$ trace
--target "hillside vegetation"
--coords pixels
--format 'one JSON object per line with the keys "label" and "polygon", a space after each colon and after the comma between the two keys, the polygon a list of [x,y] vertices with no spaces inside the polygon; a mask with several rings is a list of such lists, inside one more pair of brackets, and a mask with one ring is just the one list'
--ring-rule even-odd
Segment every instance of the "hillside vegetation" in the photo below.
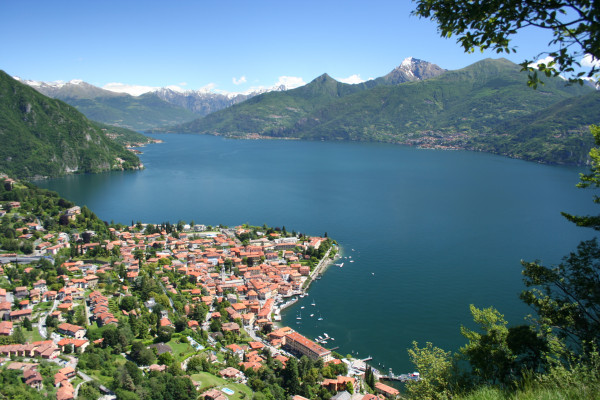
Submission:
{"label": "hillside vegetation", "polygon": [[[535,91],[526,86],[527,74],[519,71],[521,67],[505,59],[487,59],[460,70],[446,72],[433,78],[394,85],[384,84],[381,79],[356,85],[343,84],[324,74],[303,87],[280,93],[267,93],[194,121],[170,128],[169,132],[182,132],[212,134],[239,137],[257,136],[298,138],[310,140],[334,140],[379,141],[435,148],[452,148],[485,151],[536,161],[577,164],[585,161],[592,142],[585,133],[591,123],[600,120],[600,109],[595,106],[597,99],[592,88],[581,86],[569,86],[559,78],[549,79]],[[563,109],[565,104],[570,105],[568,110]]]}
{"label": "hillside vegetation", "polygon": [[139,168],[140,162],[137,156],[106,136],[100,127],[90,121],[73,107],[61,101],[49,98],[0,71],[0,142],[0,171],[21,178],[44,177],[57,176],[74,172],[97,172],[111,170],[134,169]]}

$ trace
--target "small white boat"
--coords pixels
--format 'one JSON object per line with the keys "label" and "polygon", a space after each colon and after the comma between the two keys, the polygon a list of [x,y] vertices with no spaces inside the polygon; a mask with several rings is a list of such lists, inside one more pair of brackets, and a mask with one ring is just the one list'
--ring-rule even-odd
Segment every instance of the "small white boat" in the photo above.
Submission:
{"label": "small white boat", "polygon": [[306,306],[301,306],[301,309],[304,309],[305,307]]}
{"label": "small white boat", "polygon": [[338,265],[340,266],[338,267],[342,268],[344,264],[345,263],[342,263]]}
{"label": "small white boat", "polygon": [[310,317],[313,317],[314,315],[315,314],[310,314]]}
{"label": "small white boat", "polygon": [[354,261],[355,260],[350,260],[350,263],[353,263]]}
{"label": "small white boat", "polygon": [[327,342],[328,341],[324,340],[320,343],[325,344],[327,344]]}
{"label": "small white boat", "polygon": [[324,337],[327,339],[329,339],[329,335],[326,333],[324,333]]}
{"label": "small white boat", "polygon": [[323,319],[321,316],[317,319],[320,321],[324,320]]}
{"label": "small white boat", "polygon": [[316,306],[316,305],[314,301],[313,299],[313,303],[312,301],[311,306]]}

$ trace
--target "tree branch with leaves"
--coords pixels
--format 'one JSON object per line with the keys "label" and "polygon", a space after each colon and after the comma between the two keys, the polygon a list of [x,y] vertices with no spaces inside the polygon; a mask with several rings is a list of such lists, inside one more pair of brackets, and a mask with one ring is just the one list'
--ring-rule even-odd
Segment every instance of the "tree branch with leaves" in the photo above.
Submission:
{"label": "tree branch with leaves", "polygon": [[576,67],[581,67],[581,59],[588,55],[600,61],[600,12],[597,7],[598,2],[590,0],[458,0],[454,1],[440,0],[416,0],[417,6],[412,15],[431,19],[437,23],[441,36],[448,38],[456,35],[458,43],[469,53],[478,48],[482,51],[490,49],[500,53],[514,53],[517,49],[511,45],[511,38],[520,31],[532,27],[551,32],[553,36],[548,45],[548,51],[540,53],[536,59],[548,56],[554,59],[547,63],[541,63],[536,66],[531,65],[534,60],[526,60],[521,63],[523,70],[529,71],[530,85],[536,87],[540,81],[538,71],[547,76],[567,75],[572,82],[584,83],[582,78],[596,76],[600,71],[597,66],[593,66],[589,72],[576,71]]}

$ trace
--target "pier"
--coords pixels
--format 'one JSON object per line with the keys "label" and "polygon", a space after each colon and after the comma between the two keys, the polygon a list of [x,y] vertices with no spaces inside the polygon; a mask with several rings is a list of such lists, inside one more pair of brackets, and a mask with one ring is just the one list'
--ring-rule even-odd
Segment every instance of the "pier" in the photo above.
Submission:
{"label": "pier", "polygon": [[384,380],[398,381],[403,382],[414,381],[418,381],[420,380],[420,376],[418,372],[416,372],[408,374],[403,374],[397,375],[393,374],[392,370],[390,368],[388,375],[383,375],[379,376],[379,379]]}

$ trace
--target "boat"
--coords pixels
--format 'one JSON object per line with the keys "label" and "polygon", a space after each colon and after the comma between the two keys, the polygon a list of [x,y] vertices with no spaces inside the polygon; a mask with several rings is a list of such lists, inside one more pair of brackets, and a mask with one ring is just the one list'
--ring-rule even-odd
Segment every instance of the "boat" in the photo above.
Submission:
{"label": "boat", "polygon": [[302,318],[301,319],[301,315],[300,312],[296,318],[297,320],[301,320]]}
{"label": "boat", "polygon": [[326,333],[324,333],[324,337],[327,339],[329,339],[329,335]]}
{"label": "boat", "polygon": [[345,263],[342,263],[338,265],[340,266],[338,267],[342,268],[344,264]]}
{"label": "boat", "polygon": [[317,339],[322,340],[323,339],[322,336],[318,336]]}
{"label": "boat", "polygon": [[325,344],[327,344],[327,342],[328,341],[324,340],[320,343]]}
{"label": "boat", "polygon": [[314,300],[313,301],[311,304],[312,306],[316,306],[316,304]]}
{"label": "boat", "polygon": [[355,260],[350,260],[351,263],[355,262],[353,261]]}
{"label": "boat", "polygon": [[329,339],[334,340],[336,339],[332,337]]}
{"label": "boat", "polygon": [[305,307],[306,306],[301,306],[301,309],[304,309]]}
{"label": "boat", "polygon": [[321,316],[319,316],[318,320],[321,321],[323,320],[323,317]]}
{"label": "boat", "polygon": [[315,314],[310,314],[310,317],[313,317],[314,315]]}

